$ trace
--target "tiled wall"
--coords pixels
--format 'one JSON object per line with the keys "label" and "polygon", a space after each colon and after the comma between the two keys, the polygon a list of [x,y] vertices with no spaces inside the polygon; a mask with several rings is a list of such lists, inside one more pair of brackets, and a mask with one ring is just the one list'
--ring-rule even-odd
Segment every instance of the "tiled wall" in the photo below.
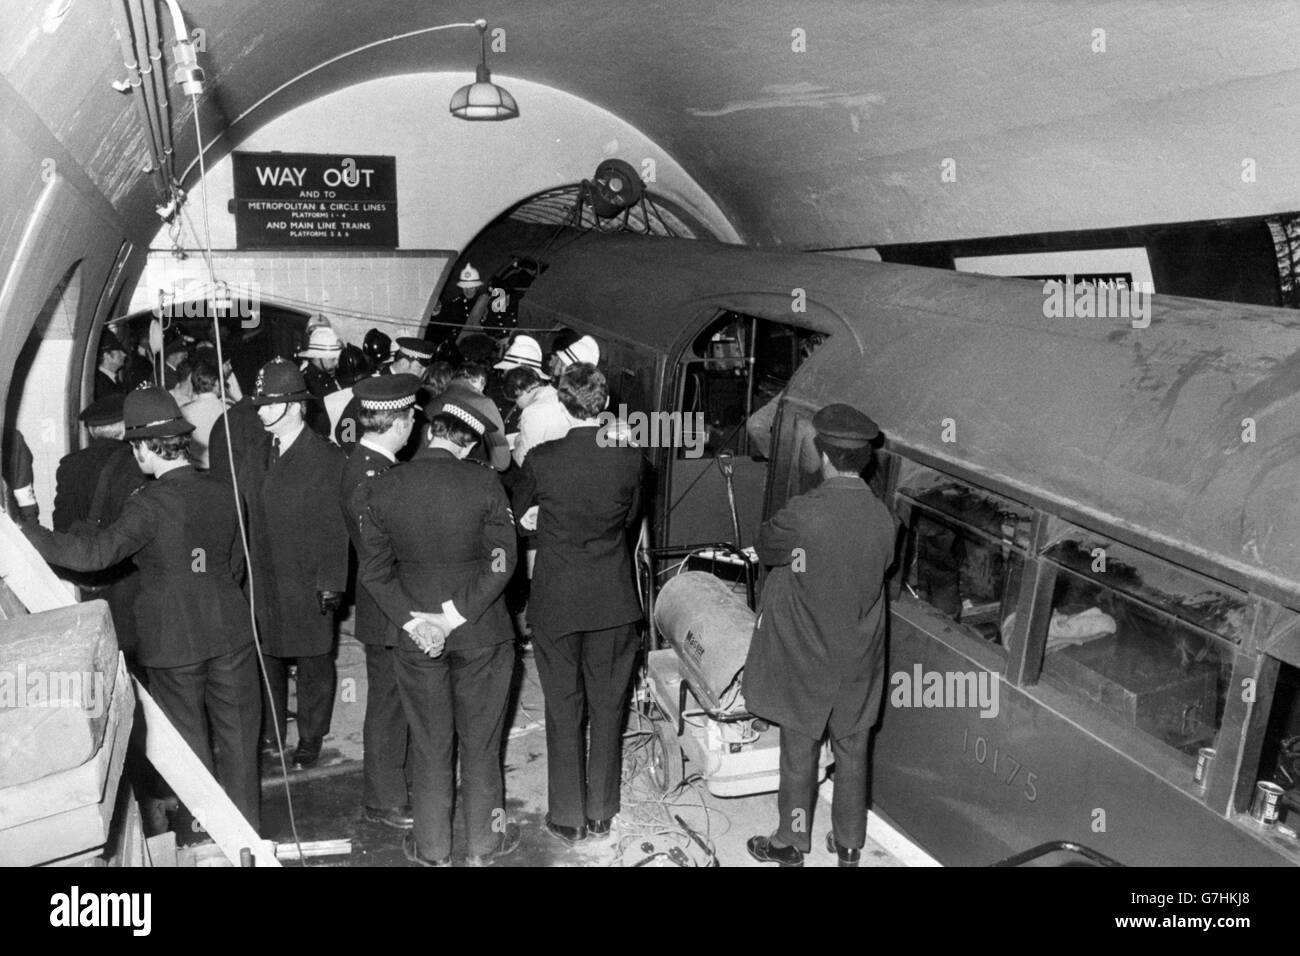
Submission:
{"label": "tiled wall", "polygon": [[[229,283],[254,288],[258,293],[283,305],[327,316],[344,341],[359,344],[368,328],[379,327],[391,336],[420,333],[430,297],[455,254],[439,251],[354,252],[344,254],[329,252],[251,252],[216,251],[213,256],[217,277]],[[206,283],[207,269],[201,257],[194,255],[179,261],[170,252],[153,250],[129,306],[132,311],[154,307],[160,289],[169,293],[188,282]]]}

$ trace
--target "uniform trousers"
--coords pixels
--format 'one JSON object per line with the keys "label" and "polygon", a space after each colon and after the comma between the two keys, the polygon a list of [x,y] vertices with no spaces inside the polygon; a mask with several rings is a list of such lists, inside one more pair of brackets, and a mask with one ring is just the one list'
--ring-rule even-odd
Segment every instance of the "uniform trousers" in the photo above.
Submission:
{"label": "uniform trousers", "polygon": [[363,785],[365,806],[382,809],[402,807],[408,804],[408,726],[397,682],[395,648],[366,643],[367,696],[363,726]]}
{"label": "uniform trousers", "polygon": [[485,647],[446,651],[435,659],[409,646],[400,646],[393,651],[397,683],[410,731],[414,829],[417,850],[422,857],[439,861],[450,855],[455,804],[457,749],[460,763],[460,787],[470,855],[487,855],[499,847],[506,823],[501,746],[515,660],[513,643],[509,640]]}
{"label": "uniform trousers", "polygon": [[236,806],[255,829],[260,826],[260,788],[257,761],[257,741],[260,706],[255,648],[251,643],[237,651],[194,664],[165,668],[147,668],[148,689],[156,702],[203,764],[216,778]]}
{"label": "uniform trousers", "polygon": [[[297,663],[296,680],[297,699],[296,718],[299,744],[305,740],[319,741],[330,731],[336,676],[333,651],[325,654],[294,657],[280,657],[264,654],[263,658],[280,733],[279,740],[286,742],[286,715],[288,692],[288,667],[293,661]],[[263,712],[262,729],[263,738],[269,742],[275,739],[271,722],[272,712],[268,706]]]}
{"label": "uniform trousers", "polygon": [[[608,629],[555,635],[534,629],[533,648],[545,700],[548,771],[548,820],[557,825],[576,828],[584,826],[587,819],[602,821],[613,817],[620,809],[622,738],[627,696],[639,643],[635,622]],[[584,708],[590,721],[590,752],[583,731]]]}
{"label": "uniform trousers", "polygon": [[[782,726],[780,730],[780,780],[778,803],[780,821],[776,836],[778,843],[795,847],[805,853],[810,852],[813,812],[817,799],[818,760],[821,745],[819,740]],[[832,715],[831,745],[835,763],[832,808],[832,827],[836,841],[847,849],[862,849],[866,835],[869,729],[841,737],[834,736],[834,719]]]}

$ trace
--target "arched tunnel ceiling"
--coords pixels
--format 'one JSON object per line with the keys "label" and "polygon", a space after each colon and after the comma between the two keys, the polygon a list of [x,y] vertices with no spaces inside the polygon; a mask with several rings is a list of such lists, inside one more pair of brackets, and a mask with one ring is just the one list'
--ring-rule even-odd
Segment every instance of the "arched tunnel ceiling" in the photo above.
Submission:
{"label": "arched tunnel ceiling", "polygon": [[[1290,182],[1234,193],[1241,156],[1281,157],[1300,78],[1295,69],[1300,5],[1290,2],[996,3],[749,0],[739,3],[494,0],[473,4],[404,0],[181,0],[191,28],[204,29],[209,86],[201,110],[207,136],[223,133],[215,157],[276,115],[330,91],[378,76],[436,69],[473,70],[478,38],[466,29],[381,41],[437,24],[483,17],[506,30],[506,52],[489,54],[496,77],[524,76],[586,99],[627,120],[668,151],[711,194],[746,240],[761,245],[832,246],[972,235],[1032,231],[1263,212],[1296,194]],[[123,75],[111,0],[7,0],[0,68],[10,87],[0,105],[24,102],[119,210],[134,235],[152,230],[153,189],[139,169],[145,154],[133,104],[109,85]],[[195,156],[187,102],[170,86],[180,170]],[[1106,183],[1132,197],[1131,219],[1104,201]],[[946,156],[957,159],[957,183],[941,183],[940,164]],[[792,30],[806,30],[807,53],[792,50]],[[1106,53],[1092,50],[1096,28],[1106,30]],[[43,25],[52,8],[65,8],[62,23]]]}

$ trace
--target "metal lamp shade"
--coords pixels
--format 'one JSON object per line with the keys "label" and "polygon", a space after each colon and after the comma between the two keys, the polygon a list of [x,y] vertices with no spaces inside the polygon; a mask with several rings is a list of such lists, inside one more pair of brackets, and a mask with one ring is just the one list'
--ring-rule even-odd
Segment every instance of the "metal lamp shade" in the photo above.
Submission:
{"label": "metal lamp shade", "polygon": [[452,115],[465,120],[502,120],[518,117],[518,107],[514,98],[507,90],[491,81],[490,74],[486,66],[480,64],[477,70],[476,82],[462,87],[454,93],[449,107]]}

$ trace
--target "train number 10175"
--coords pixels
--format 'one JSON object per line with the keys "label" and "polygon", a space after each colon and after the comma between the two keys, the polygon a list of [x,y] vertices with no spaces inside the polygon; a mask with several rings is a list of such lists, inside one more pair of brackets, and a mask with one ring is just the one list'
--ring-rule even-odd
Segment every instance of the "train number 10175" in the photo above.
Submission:
{"label": "train number 10175", "polygon": [[971,736],[968,728],[963,728],[962,753],[969,756],[978,764],[986,768],[996,777],[1009,787],[1017,786],[1018,780],[1023,797],[1031,803],[1037,799],[1036,773],[1030,771],[1019,761],[989,743],[988,739],[980,735]]}

